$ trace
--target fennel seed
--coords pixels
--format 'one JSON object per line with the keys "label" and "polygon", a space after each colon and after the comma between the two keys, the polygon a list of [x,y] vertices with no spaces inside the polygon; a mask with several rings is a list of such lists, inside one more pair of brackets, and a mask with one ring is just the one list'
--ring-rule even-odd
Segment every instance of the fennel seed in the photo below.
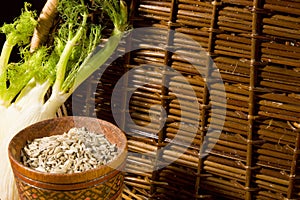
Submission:
{"label": "fennel seed", "polygon": [[85,127],[80,128],[73,128],[61,135],[57,135],[35,139],[32,141],[28,141],[26,146],[21,150],[21,162],[28,167],[42,172],[55,173],[75,173],[84,171],[99,167],[101,165],[105,165],[115,159],[118,154],[117,147],[115,144],[111,144],[102,133],[96,133],[88,131]]}

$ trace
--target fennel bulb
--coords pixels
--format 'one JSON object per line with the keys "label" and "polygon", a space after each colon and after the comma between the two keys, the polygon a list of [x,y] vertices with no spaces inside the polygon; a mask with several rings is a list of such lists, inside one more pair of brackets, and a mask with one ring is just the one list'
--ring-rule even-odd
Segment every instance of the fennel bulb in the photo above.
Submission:
{"label": "fennel bulb", "polygon": [[3,159],[0,165],[0,170],[3,175],[0,181],[0,198],[10,200],[18,199],[18,193],[14,182],[13,175],[9,162],[8,155],[8,145],[13,136],[18,132],[27,126],[42,120],[53,118],[56,116],[55,109],[58,110],[57,106],[61,105],[63,102],[62,98],[57,100],[52,106],[56,104],[56,108],[49,106],[45,105],[42,98],[45,93],[49,87],[49,83],[47,82],[41,85],[37,85],[28,92],[20,101],[13,103],[8,107],[1,105],[0,108],[0,134],[1,132],[0,145],[1,150],[0,157]]}

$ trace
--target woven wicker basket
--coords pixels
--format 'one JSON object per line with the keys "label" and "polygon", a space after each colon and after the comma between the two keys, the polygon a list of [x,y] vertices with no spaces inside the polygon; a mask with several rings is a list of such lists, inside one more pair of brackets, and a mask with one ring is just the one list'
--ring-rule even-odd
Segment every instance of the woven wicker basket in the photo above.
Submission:
{"label": "woven wicker basket", "polygon": [[[93,116],[115,123],[111,107],[118,106],[122,128],[127,130],[129,151],[136,153],[128,157],[125,189],[123,199],[264,199],[300,199],[300,168],[299,164],[300,142],[299,132],[300,122],[300,0],[157,0],[133,0],[128,2],[132,27],[151,27],[174,31],[187,35],[201,45],[213,60],[218,70],[210,70],[203,67],[205,78],[187,60],[180,57],[177,52],[188,56],[192,60],[197,53],[197,47],[184,40],[175,40],[167,34],[158,31],[147,35],[140,41],[140,49],[128,53],[111,64],[105,71],[97,72],[80,88],[88,94],[74,93],[73,101],[66,104],[69,114]],[[113,89],[123,74],[137,68],[135,75],[123,82],[124,90],[120,92],[119,102],[110,103]],[[214,83],[206,84],[206,80],[215,75],[220,72],[226,93],[226,103],[210,96],[220,94],[220,86]],[[186,125],[182,139],[193,138],[192,144],[187,148],[173,141],[182,123]],[[159,121],[151,123],[150,115],[162,115],[162,109],[151,106],[159,104],[164,108],[166,122],[158,132]],[[194,110],[192,106],[195,102],[190,98],[193,94],[184,91],[187,85],[191,85],[196,95],[201,110]],[[222,120],[212,120],[212,106],[221,111],[218,117],[222,118],[222,109],[226,109],[226,118],[223,126]],[[177,71],[188,80],[188,84],[162,69],[163,65]],[[168,165],[162,168],[160,162],[172,160],[183,147],[185,152]],[[175,46],[181,47],[172,52],[153,47],[167,43],[167,49]],[[218,137],[207,135],[208,127],[222,131]],[[189,122],[197,120],[200,125],[196,132],[189,128]],[[205,157],[200,156],[205,143],[212,148]],[[136,126],[130,127],[124,113],[129,112]],[[180,105],[173,92],[181,88],[182,96]],[[151,84],[142,84],[145,75],[152,80]],[[123,102],[129,95],[130,99],[128,108]],[[130,38],[125,45],[130,45],[135,38]],[[169,149],[161,151],[167,144],[171,144]],[[138,68],[146,64],[152,65],[148,68]],[[93,92],[91,85],[96,85],[97,89]],[[135,90],[134,84],[143,85]]]}

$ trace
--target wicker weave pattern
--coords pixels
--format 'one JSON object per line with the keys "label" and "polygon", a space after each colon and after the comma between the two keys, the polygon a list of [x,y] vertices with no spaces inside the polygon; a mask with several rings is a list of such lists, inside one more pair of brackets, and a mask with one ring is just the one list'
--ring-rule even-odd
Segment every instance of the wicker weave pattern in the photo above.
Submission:
{"label": "wicker weave pattern", "polygon": [[[149,153],[149,156],[129,157],[127,168],[128,172],[125,177],[126,185],[123,199],[252,199],[300,199],[299,165],[300,139],[299,135],[300,103],[300,3],[296,0],[279,1],[267,0],[217,0],[213,1],[203,0],[134,0],[128,2],[130,6],[132,27],[158,27],[186,34],[198,42],[212,58],[222,76],[226,91],[227,104],[210,98],[211,94],[219,94],[218,85],[212,83],[210,91],[202,76],[186,61],[175,54],[153,48],[164,42],[181,48],[177,50],[193,59],[193,55],[197,52],[195,47],[185,41],[169,41],[170,37],[164,33],[154,32],[144,37],[145,45],[152,41],[153,46],[142,45],[142,49],[130,53],[117,65],[110,66],[100,80],[96,96],[96,108],[97,116],[113,122],[110,109],[110,97],[112,87],[123,73],[144,64],[148,64],[158,69],[141,70],[125,84],[129,92],[134,83],[143,83],[143,74],[156,81],[156,84],[145,85],[134,92],[131,98],[129,111],[136,124],[140,125],[138,129],[129,127],[128,142],[130,152]],[[189,107],[193,103],[188,92],[184,93],[185,83],[160,70],[164,64],[182,73],[192,86],[201,105],[199,123],[200,127],[196,135],[190,135],[193,131],[187,126],[185,130],[186,137],[194,137],[193,143],[177,161],[162,169],[149,173],[140,169],[156,169],[159,165],[157,158],[169,160],[183,147],[174,143],[168,151],[157,151],[173,139],[182,121],[186,124],[197,116]],[[208,156],[202,159],[199,155],[208,127],[222,128],[218,122],[211,123],[211,104],[227,110],[225,123],[220,138],[208,137],[207,145],[217,142]],[[167,123],[158,133],[159,121],[151,127],[146,126],[150,121],[150,115],[160,115],[161,109],[148,110],[155,104],[163,105],[167,112]],[[173,93],[178,88],[182,89],[185,101],[180,106]],[[207,77],[214,77],[216,72],[206,69],[204,63],[199,63]],[[190,111],[181,115],[182,108]],[[121,107],[120,113],[127,111]],[[126,125],[126,118],[122,124]],[[168,84],[168,88],[162,86]]]}

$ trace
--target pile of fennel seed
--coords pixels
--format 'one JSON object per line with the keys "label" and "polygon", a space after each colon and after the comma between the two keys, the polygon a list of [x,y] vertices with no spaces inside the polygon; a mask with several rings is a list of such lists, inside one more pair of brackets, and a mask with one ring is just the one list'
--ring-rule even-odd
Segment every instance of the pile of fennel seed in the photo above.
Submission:
{"label": "pile of fennel seed", "polygon": [[118,150],[116,145],[109,142],[106,138],[104,134],[99,133],[89,132],[86,128],[82,127],[83,128],[73,128],[61,135],[56,135],[35,139],[31,141],[27,141],[27,145],[21,150],[21,163],[28,167],[42,172],[55,173],[72,173],[81,172],[99,167],[100,165],[104,165],[115,159],[118,154]]}

